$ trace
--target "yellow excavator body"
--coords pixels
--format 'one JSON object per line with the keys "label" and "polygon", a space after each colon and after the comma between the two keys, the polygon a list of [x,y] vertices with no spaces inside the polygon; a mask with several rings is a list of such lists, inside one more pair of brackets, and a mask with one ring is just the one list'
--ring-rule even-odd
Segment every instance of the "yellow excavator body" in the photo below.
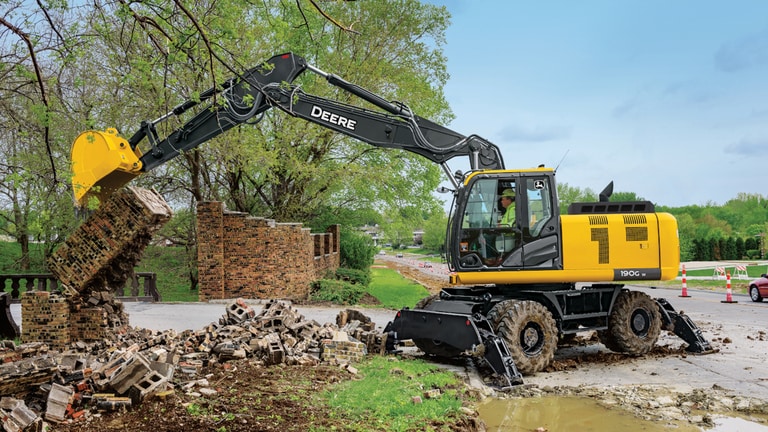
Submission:
{"label": "yellow excavator body", "polygon": [[75,200],[78,206],[85,206],[91,197],[104,199],[142,173],[141,153],[139,149],[133,150],[125,139],[118,135],[117,129],[109,128],[104,131],[98,131],[92,130],[81,133],[74,141],[71,151],[72,170],[73,174],[72,181]]}

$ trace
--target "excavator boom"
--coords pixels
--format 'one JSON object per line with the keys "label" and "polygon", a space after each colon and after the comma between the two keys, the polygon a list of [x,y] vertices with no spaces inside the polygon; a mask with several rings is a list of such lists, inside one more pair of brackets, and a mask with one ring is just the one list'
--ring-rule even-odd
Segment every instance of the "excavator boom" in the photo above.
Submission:
{"label": "excavator boom", "polygon": [[[258,122],[262,114],[271,108],[277,108],[289,114],[323,126],[378,147],[401,149],[413,152],[441,165],[451,180],[455,182],[445,162],[457,156],[469,156],[472,169],[503,169],[503,160],[497,146],[475,135],[467,137],[414,114],[403,104],[389,101],[367,90],[308,64],[303,58],[290,53],[278,55],[236,77],[205,91],[196,99],[184,102],[156,120],[143,122],[138,130],[127,140],[119,136],[115,130],[83,132],[74,142],[72,149],[73,186],[76,203],[83,205],[92,195],[103,199],[139,175],[154,168],[240,124]],[[365,109],[305,93],[297,86],[292,85],[293,81],[306,70],[326,78],[327,82],[374,105],[378,110]],[[161,139],[155,126],[171,117],[180,115],[210,99],[210,102],[181,127]],[[138,144],[147,139],[150,147],[142,152]]]}

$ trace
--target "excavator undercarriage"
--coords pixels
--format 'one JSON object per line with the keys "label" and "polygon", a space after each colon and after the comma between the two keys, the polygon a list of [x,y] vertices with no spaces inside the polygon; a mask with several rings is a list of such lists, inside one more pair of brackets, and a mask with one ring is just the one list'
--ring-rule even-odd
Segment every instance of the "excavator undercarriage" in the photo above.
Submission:
{"label": "excavator undercarriage", "polygon": [[447,358],[464,355],[483,359],[495,374],[502,378],[502,388],[522,384],[524,375],[539,372],[550,365],[561,336],[592,330],[597,331],[601,341],[612,351],[636,355],[648,353],[656,344],[661,329],[673,332],[687,343],[686,351],[698,354],[706,354],[715,352],[700,330],[688,316],[676,310],[663,298],[652,299],[641,292],[627,290],[621,284],[597,284],[578,289],[557,287],[528,289],[498,287],[446,288],[437,296],[428,297],[413,309],[402,309],[384,330],[388,335],[388,349],[396,352],[399,341],[411,339],[426,354]]}

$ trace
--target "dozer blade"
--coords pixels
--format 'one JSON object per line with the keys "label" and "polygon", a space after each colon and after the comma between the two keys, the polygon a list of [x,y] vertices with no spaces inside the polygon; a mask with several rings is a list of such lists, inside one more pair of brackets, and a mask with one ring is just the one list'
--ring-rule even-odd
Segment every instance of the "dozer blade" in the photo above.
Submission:
{"label": "dozer blade", "polygon": [[75,199],[78,206],[85,206],[91,198],[97,198],[102,201],[136,177],[142,173],[141,153],[138,148],[134,151],[125,139],[118,135],[116,129],[110,128],[104,131],[86,131],[79,135],[74,142],[71,151],[71,161],[73,174],[72,181]]}
{"label": "dozer blade", "polygon": [[430,310],[405,308],[398,312],[395,319],[387,324],[383,332],[388,334],[387,341],[387,350],[393,352],[399,340],[416,339],[439,340],[461,351],[475,355],[481,354],[488,365],[503,381],[503,385],[499,386],[499,390],[508,390],[513,386],[523,383],[522,374],[518,371],[503,339],[495,335],[487,318],[479,314],[468,315],[459,313],[442,312]]}

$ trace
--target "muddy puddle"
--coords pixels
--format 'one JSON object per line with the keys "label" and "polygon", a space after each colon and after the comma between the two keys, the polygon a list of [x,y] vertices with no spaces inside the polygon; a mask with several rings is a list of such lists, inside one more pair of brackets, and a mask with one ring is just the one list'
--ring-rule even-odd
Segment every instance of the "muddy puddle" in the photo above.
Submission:
{"label": "muddy puddle", "polygon": [[713,423],[705,427],[694,426],[684,421],[669,420],[661,421],[653,421],[637,418],[628,411],[617,408],[607,408],[591,399],[583,397],[548,397],[504,399],[488,399],[479,405],[478,411],[489,432],[555,432],[570,431],[593,432],[613,431],[632,432],[660,432],[664,431],[691,432],[768,432],[768,426],[739,418],[712,416]]}

